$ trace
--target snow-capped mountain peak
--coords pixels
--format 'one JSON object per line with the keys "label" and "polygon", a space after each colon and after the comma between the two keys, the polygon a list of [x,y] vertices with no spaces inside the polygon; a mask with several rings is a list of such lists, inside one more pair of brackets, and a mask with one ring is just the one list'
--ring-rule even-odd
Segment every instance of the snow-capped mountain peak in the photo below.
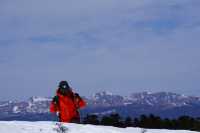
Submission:
{"label": "snow-capped mountain peak", "polygon": [[98,99],[97,100],[101,98],[102,97],[113,96],[113,93],[112,93],[108,91],[103,91],[101,92],[100,92],[93,94],[92,98],[94,99]]}
{"label": "snow-capped mountain peak", "polygon": [[191,102],[195,102],[198,98],[196,97],[192,97],[178,94],[169,92],[161,92],[153,93],[143,92],[141,93],[132,93],[130,97],[128,97],[128,99],[134,102],[139,102],[143,104],[151,105],[156,106],[156,105],[171,106],[184,106],[190,104]]}
{"label": "snow-capped mountain peak", "polygon": [[34,96],[30,98],[29,101],[33,103],[40,102],[46,102],[51,101],[51,98],[42,97]]}
{"label": "snow-capped mountain peak", "polygon": [[[131,116],[142,114],[146,114],[158,112],[158,115],[166,116],[166,114],[170,114],[167,116],[178,116],[187,114],[191,114],[193,116],[200,116],[200,97],[196,97],[188,96],[167,92],[161,92],[153,93],[145,92],[137,93],[133,93],[129,96],[124,96],[116,95],[105,91],[94,94],[91,98],[82,97],[87,101],[86,113],[91,113],[104,114],[104,112],[112,112],[109,110],[116,110],[116,112],[127,115],[133,115]],[[20,118],[22,114],[23,115],[34,114],[49,114],[49,108],[52,98],[38,97],[32,97],[26,101],[6,101],[0,102],[0,119],[7,117],[19,115]]]}
{"label": "snow-capped mountain peak", "polygon": [[119,95],[115,95],[109,92],[105,91],[101,92],[99,92],[93,95],[93,97],[91,98],[89,103],[93,105],[102,106],[114,106],[119,104],[117,103],[124,104],[122,103],[124,99],[123,97]]}

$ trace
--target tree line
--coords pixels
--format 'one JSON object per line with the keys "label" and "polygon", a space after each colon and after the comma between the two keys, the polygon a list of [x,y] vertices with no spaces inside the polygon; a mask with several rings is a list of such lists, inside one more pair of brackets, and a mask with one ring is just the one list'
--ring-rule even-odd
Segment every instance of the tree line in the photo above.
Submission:
{"label": "tree line", "polygon": [[115,113],[113,114],[107,115],[100,117],[98,115],[92,114],[89,115],[89,114],[83,118],[82,124],[105,125],[103,126],[112,126],[124,128],[127,127],[137,127],[153,129],[171,129],[180,130],[178,129],[185,130],[189,130],[200,131],[200,118],[195,118],[188,116],[182,116],[178,118],[174,119],[162,118],[158,116],[152,115],[154,114],[146,115],[141,115],[140,117],[136,118],[127,117],[125,118],[121,117],[119,114]]}

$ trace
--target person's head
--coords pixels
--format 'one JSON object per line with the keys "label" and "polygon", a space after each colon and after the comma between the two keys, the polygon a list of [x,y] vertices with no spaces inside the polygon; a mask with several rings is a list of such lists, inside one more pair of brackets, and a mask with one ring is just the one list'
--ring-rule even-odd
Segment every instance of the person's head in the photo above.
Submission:
{"label": "person's head", "polygon": [[67,81],[61,81],[60,80],[59,85],[58,87],[64,89],[69,89],[70,87]]}
{"label": "person's head", "polygon": [[58,88],[60,89],[58,89],[61,94],[66,95],[70,92],[71,92],[71,89],[67,81],[60,81]]}

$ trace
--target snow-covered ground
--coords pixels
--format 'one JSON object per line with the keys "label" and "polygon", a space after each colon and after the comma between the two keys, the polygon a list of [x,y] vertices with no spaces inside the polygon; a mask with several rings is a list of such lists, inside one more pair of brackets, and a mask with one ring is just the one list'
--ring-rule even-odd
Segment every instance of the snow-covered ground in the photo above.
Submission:
{"label": "snow-covered ground", "polygon": [[[66,130],[65,129],[65,133],[199,133],[197,132],[180,130],[166,130],[150,129],[144,130],[140,128],[120,128],[104,126],[85,125],[77,124],[66,123],[62,125]],[[0,133],[59,133],[64,133],[58,128],[59,126],[54,122],[30,122],[16,121],[4,122],[6,121],[1,121],[0,124]]]}

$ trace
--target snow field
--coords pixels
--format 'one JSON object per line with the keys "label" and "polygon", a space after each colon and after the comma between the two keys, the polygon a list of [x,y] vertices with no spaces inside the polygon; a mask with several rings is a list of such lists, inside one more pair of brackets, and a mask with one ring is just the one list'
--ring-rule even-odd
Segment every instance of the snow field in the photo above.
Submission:
{"label": "snow field", "polygon": [[102,126],[86,125],[78,124],[66,123],[62,124],[62,126],[68,129],[64,132],[60,132],[57,130],[55,129],[58,129],[58,125],[56,125],[56,122],[34,122],[16,121],[10,121],[8,122],[4,121],[0,121],[0,133],[199,133],[197,132],[181,130],[169,130],[161,129],[163,130],[157,129],[147,129],[144,131],[143,129],[139,128],[131,128],[133,127],[127,128],[119,128],[108,126]]}

